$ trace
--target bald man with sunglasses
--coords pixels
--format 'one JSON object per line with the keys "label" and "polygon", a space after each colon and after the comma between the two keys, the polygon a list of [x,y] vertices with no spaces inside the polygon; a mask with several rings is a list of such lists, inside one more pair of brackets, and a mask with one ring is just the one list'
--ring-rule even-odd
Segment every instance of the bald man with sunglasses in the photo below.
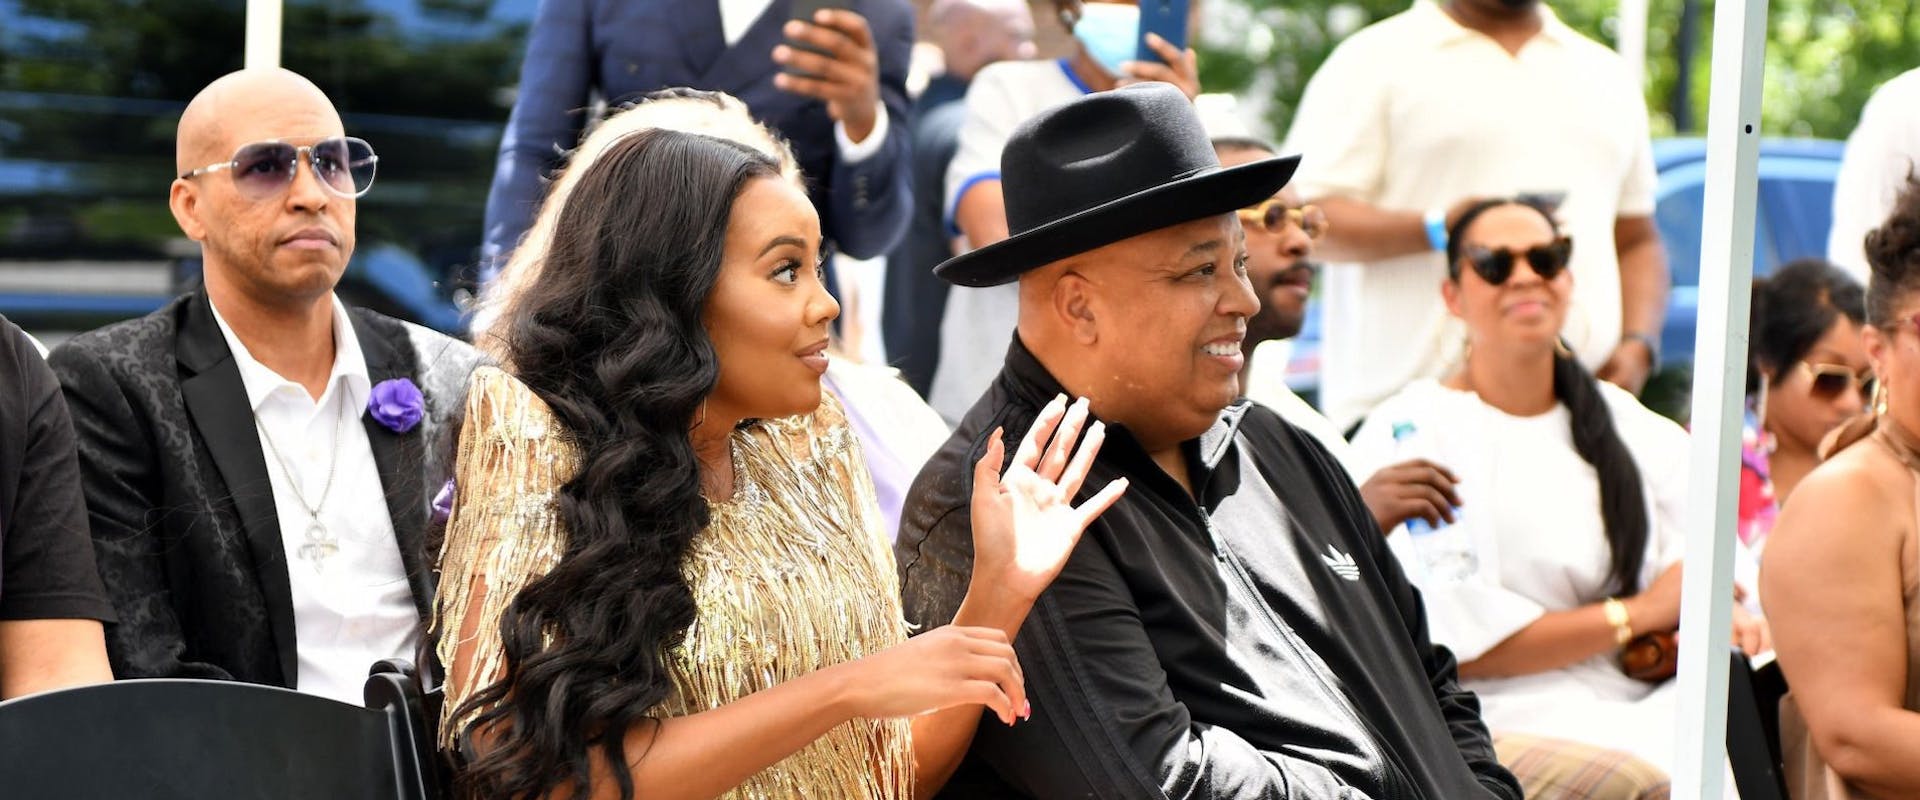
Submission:
{"label": "bald man with sunglasses", "polygon": [[449,475],[443,439],[477,356],[468,345],[417,326],[344,305],[333,293],[354,250],[357,200],[371,188],[379,160],[371,144],[346,134],[336,109],[316,85],[285,70],[246,70],[221,77],[198,94],[180,117],[170,208],[184,235],[202,245],[205,284],[153,313],[76,337],[50,354],[73,418],[96,561],[118,620],[106,628],[109,659],[116,678],[184,677],[242,681],[286,687],[358,704],[369,665],[383,658],[417,658],[433,584],[424,541],[432,499]]}

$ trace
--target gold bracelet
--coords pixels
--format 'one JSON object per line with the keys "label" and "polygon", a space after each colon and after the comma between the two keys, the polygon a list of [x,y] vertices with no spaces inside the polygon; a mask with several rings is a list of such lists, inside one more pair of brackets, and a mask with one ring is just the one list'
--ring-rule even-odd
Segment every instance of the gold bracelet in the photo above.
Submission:
{"label": "gold bracelet", "polygon": [[1624,603],[1617,598],[1607,598],[1602,604],[1606,622],[1614,628],[1616,644],[1623,646],[1633,638],[1634,634],[1631,624],[1629,613]]}

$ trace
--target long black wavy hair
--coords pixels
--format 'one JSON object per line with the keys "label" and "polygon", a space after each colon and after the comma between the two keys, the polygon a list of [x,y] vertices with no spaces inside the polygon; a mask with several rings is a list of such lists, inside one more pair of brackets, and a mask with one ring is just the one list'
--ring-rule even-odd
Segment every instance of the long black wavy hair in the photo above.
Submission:
{"label": "long black wavy hair", "polygon": [[701,135],[649,129],[616,143],[589,165],[560,215],[543,273],[505,324],[516,376],[549,405],[564,434],[580,451],[579,473],[558,492],[558,513],[567,533],[565,550],[553,571],[529,584],[505,609],[500,622],[504,669],[501,680],[474,693],[467,706],[482,710],[459,735],[465,762],[457,784],[463,797],[533,798],[565,785],[581,798],[590,795],[591,756],[597,751],[609,766],[624,799],[635,796],[623,737],[672,689],[665,659],[694,619],[694,599],[680,571],[691,540],[710,523],[689,430],[719,376],[714,348],[702,325],[702,312],[717,280],[732,203],[753,178],[779,178],[777,162],[745,145]]}
{"label": "long black wavy hair", "polygon": [[1753,395],[1768,372],[1773,375],[1770,387],[1786,379],[1790,368],[1799,362],[1842,316],[1857,325],[1865,321],[1865,288],[1851,275],[1824,258],[1801,258],[1783,265],[1769,277],[1753,280],[1746,393]]}
{"label": "long black wavy hair", "polygon": [[[1555,348],[1553,386],[1555,397],[1567,407],[1575,451],[1597,471],[1600,493],[1600,508],[1611,555],[1610,582],[1614,593],[1623,596],[1638,593],[1650,528],[1645,492],[1637,464],[1620,436],[1596,378],[1565,348]],[[1462,244],[1465,232],[1478,217],[1494,208],[1516,204],[1539,212],[1558,237],[1560,229],[1550,213],[1539,206],[1513,199],[1493,199],[1476,203],[1463,212],[1450,230],[1446,253],[1449,280],[1459,283],[1463,261]]]}

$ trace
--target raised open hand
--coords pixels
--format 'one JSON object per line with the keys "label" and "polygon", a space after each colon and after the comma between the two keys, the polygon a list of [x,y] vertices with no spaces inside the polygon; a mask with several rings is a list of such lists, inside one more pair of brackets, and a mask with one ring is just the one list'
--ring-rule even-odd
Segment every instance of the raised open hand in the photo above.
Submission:
{"label": "raised open hand", "polygon": [[1124,494],[1126,479],[1114,480],[1078,507],[1072,505],[1104,440],[1105,424],[1095,421],[1088,428],[1089,406],[1084,398],[1068,406],[1065,396],[1058,396],[1043,409],[1002,475],[1005,450],[1001,431],[995,430],[986,452],[976,466],[971,504],[975,553],[973,582],[976,589],[988,589],[1010,600],[1031,604],[1059,573],[1085,528]]}

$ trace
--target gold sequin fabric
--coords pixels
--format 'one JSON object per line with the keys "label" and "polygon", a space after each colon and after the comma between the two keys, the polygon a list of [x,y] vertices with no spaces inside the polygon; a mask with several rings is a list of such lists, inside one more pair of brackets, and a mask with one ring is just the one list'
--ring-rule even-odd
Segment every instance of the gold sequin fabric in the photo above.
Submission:
{"label": "gold sequin fabric", "polygon": [[[663,718],[706,711],[827,666],[852,660],[903,642],[906,635],[894,566],[863,457],[838,404],[826,394],[821,407],[810,416],[753,423],[734,433],[735,496],[713,506],[711,525],[694,539],[683,568],[696,602],[695,621],[668,660],[675,691],[650,714]],[[565,533],[555,511],[555,493],[578,468],[577,449],[565,440],[549,410],[528,388],[497,368],[481,368],[473,378],[460,446],[456,498],[441,558],[441,586],[435,623],[442,663],[453,664],[458,653],[471,647],[472,688],[500,680],[499,615],[513,595],[554,566],[564,551]],[[906,798],[912,794],[912,754],[908,721],[856,719],[841,725],[722,796],[742,800],[801,798]],[[470,694],[448,685],[440,746],[451,748],[453,734],[467,721],[449,716]]]}

